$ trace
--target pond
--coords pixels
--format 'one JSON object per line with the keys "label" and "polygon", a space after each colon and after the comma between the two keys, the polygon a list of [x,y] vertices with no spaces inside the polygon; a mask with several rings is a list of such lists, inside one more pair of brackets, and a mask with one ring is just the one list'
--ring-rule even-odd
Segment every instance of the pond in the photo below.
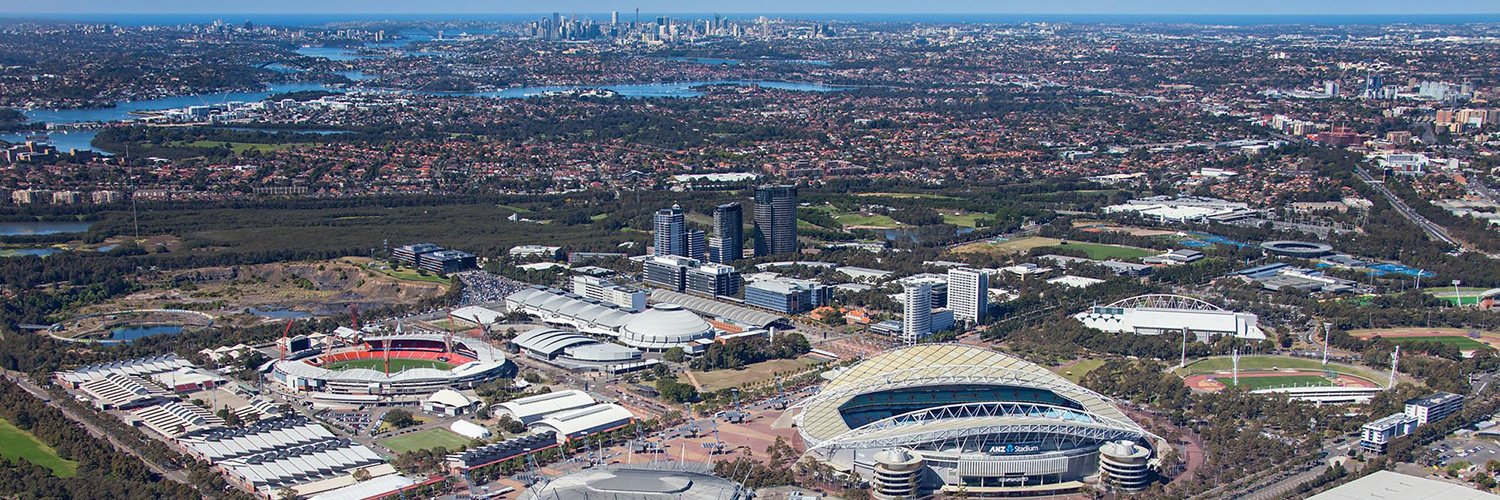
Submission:
{"label": "pond", "polygon": [[185,325],[144,325],[140,326],[119,327],[113,330],[108,338],[102,340],[114,343],[126,343],[141,338],[154,335],[174,335],[180,333],[185,329]]}

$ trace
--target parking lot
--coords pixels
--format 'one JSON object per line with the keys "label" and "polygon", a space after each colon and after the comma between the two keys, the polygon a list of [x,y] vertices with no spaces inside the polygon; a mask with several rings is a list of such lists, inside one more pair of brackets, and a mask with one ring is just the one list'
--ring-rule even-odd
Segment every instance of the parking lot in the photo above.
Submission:
{"label": "parking lot", "polygon": [[1435,443],[1430,448],[1434,456],[1433,464],[1442,467],[1454,462],[1462,461],[1474,464],[1482,465],[1491,460],[1500,460],[1500,445],[1489,441],[1460,438],[1452,438]]}

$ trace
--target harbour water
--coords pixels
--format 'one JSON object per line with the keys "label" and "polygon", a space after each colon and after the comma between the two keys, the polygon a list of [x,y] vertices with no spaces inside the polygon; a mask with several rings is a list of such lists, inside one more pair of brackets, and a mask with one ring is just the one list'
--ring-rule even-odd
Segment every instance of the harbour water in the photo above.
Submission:
{"label": "harbour water", "polygon": [[61,233],[78,233],[85,232],[94,224],[90,222],[68,221],[24,221],[22,222],[0,222],[0,236],[35,235],[41,235]]}
{"label": "harbour water", "polygon": [[[111,108],[45,110],[22,110],[33,121],[64,124],[119,121],[133,118],[132,112],[153,111],[236,101],[253,102],[278,93],[312,90],[335,90],[326,84],[310,82],[272,84],[265,92],[232,92],[136,101],[121,101]],[[432,95],[454,95],[507,98],[520,98],[533,97],[552,91],[562,91],[583,88],[601,88],[608,89],[628,98],[669,97],[695,97],[703,94],[690,88],[696,86],[714,84],[755,85],[767,88],[797,91],[823,92],[843,90],[848,88],[809,83],[758,81],[695,81],[697,82],[568,86],[551,86],[519,87],[487,92],[415,92]]]}

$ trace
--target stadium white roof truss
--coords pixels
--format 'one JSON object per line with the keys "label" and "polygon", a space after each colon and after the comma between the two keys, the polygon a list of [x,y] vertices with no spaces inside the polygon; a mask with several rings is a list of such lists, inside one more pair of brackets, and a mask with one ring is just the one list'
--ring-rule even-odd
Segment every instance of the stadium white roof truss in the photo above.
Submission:
{"label": "stadium white roof truss", "polygon": [[1146,437],[1160,438],[1129,421],[1111,418],[1085,410],[1050,404],[1025,402],[975,402],[921,409],[875,421],[813,445],[807,450],[852,448],[875,449],[897,446],[915,446],[929,443],[982,440],[991,435],[1030,436],[1023,441],[1038,442],[1048,439],[1064,439],[1080,443]]}
{"label": "stadium white roof truss", "polygon": [[1200,299],[1180,295],[1168,294],[1147,294],[1123,299],[1110,304],[1105,307],[1134,308],[1146,308],[1186,310],[1223,311],[1221,307]]}

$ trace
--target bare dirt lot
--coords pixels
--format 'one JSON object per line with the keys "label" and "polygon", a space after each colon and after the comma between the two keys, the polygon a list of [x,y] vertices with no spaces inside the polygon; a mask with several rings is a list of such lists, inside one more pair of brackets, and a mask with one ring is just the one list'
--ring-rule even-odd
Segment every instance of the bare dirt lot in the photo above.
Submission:
{"label": "bare dirt lot", "polygon": [[293,311],[318,315],[344,313],[354,303],[362,307],[413,303],[424,298],[442,294],[446,288],[438,283],[401,279],[367,268],[368,258],[344,258],[330,261],[296,262],[243,266],[198,268],[163,276],[149,285],[148,289],[105,304],[89,307],[86,313],[145,308],[174,308],[196,310],[218,316],[240,313],[252,308],[261,311]]}

